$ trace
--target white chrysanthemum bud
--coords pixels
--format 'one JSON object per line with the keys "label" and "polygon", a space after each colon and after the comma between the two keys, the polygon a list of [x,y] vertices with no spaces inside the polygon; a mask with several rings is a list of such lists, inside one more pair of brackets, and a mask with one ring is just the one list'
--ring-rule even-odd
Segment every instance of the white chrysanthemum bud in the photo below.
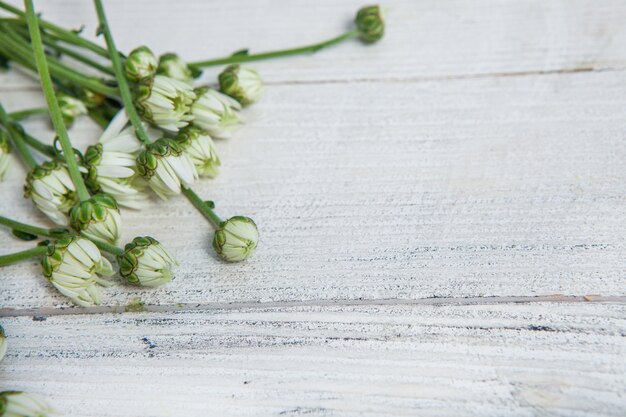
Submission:
{"label": "white chrysanthemum bud", "polygon": [[10,145],[8,135],[4,131],[0,131],[0,182],[3,181],[8,171],[11,164]]}
{"label": "white chrysanthemum bud", "polygon": [[0,361],[2,361],[2,360],[5,355],[7,350],[7,346],[6,335],[1,325],[0,328]]}
{"label": "white chrysanthemum bud", "polygon": [[185,61],[180,58],[176,53],[167,53],[160,56],[157,70],[157,74],[166,76],[178,80],[189,83],[193,81],[193,73]]}
{"label": "white chrysanthemum bud", "polygon": [[191,106],[196,97],[192,87],[185,82],[161,75],[156,75],[152,81],[147,85],[143,85],[139,87],[137,96],[135,101],[137,109],[145,120],[167,131],[176,132],[180,129],[186,126],[193,120],[193,116],[190,114]]}
{"label": "white chrysanthemum bud", "polygon": [[217,176],[221,163],[213,141],[210,136],[200,129],[193,127],[188,127],[178,133],[176,140],[183,148],[183,152],[188,155],[196,168],[199,176],[212,177]]}
{"label": "white chrysanthemum bud", "polygon": [[26,183],[24,187],[24,194],[26,198],[31,198],[35,205],[54,222],[60,225],[67,226],[69,221],[67,214],[71,208],[77,203],[77,198],[74,185],[65,166],[55,161],[47,161],[36,167],[27,175]]}
{"label": "white chrysanthemum bud", "polygon": [[105,194],[96,194],[88,200],[77,203],[70,211],[70,224],[73,229],[91,239],[101,241],[115,245],[120,237],[122,222],[118,207],[114,198]]}
{"label": "white chrysanthemum bud", "polygon": [[48,251],[42,260],[43,274],[62,294],[68,297],[77,305],[85,307],[100,304],[101,299],[98,285],[107,286],[112,284],[97,275],[109,276],[113,275],[114,271],[109,261],[102,256],[98,248],[88,239],[76,236],[68,236],[51,243],[48,247]]}
{"label": "white chrysanthemum bud", "polygon": [[198,97],[191,107],[194,124],[208,132],[212,137],[226,139],[230,137],[233,131],[243,123],[243,119],[239,112],[241,109],[241,104],[232,98],[213,89],[204,87],[195,90]]}
{"label": "white chrysanthemum bud", "polygon": [[0,417],[51,417],[57,415],[54,409],[44,400],[40,396],[17,391],[4,391],[0,393]]}
{"label": "white chrysanthemum bud", "polygon": [[125,62],[125,77],[132,81],[137,82],[148,80],[154,77],[157,67],[157,60],[155,56],[149,48],[145,46],[141,46],[131,51],[131,52]]}
{"label": "white chrysanthemum bud", "polygon": [[148,184],[162,199],[179,194],[182,186],[189,187],[198,179],[198,174],[194,165],[188,155],[184,153],[180,145],[172,139],[165,138],[161,138],[151,144],[147,145],[144,151],[141,152],[137,158],[137,167],[138,171],[148,183]]}
{"label": "white chrysanthemum bud", "polygon": [[213,246],[215,250],[221,258],[229,262],[235,262],[242,261],[251,255],[256,248],[259,240],[259,235],[257,227],[253,220],[247,217],[241,216],[235,216],[223,222],[215,234],[213,242]]}
{"label": "white chrysanthemum bud", "polygon": [[233,64],[226,68],[219,76],[220,91],[236,100],[242,105],[246,106],[258,100],[262,94],[264,89],[262,81],[256,69],[241,66],[237,64]]}
{"label": "white chrysanthemum bud", "polygon": [[86,105],[80,100],[64,93],[57,93],[57,98],[58,102],[61,112],[63,120],[65,125],[69,127],[73,124],[76,118],[81,115],[87,114],[88,112]]}
{"label": "white chrysanthemum bud", "polygon": [[177,263],[168,251],[156,240],[150,237],[136,237],[133,241],[125,246],[125,253],[117,258],[120,269],[120,275],[125,278],[128,282],[139,285],[152,287],[161,285],[171,282],[173,275],[171,269]]}
{"label": "white chrysanthemum bud", "polygon": [[103,192],[112,196],[120,206],[136,209],[140,208],[141,204],[147,198],[147,194],[143,191],[146,185],[136,172],[136,158],[142,147],[141,142],[136,138],[133,127],[128,125],[128,118],[123,108],[113,119],[100,138],[98,144],[88,147],[85,152],[83,161],[87,170],[85,181],[89,188],[95,192]]}

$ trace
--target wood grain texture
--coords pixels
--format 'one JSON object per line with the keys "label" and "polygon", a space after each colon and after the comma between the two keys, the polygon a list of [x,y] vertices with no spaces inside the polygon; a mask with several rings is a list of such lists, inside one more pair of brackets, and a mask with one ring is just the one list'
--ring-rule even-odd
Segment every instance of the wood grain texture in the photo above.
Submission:
{"label": "wood grain texture", "polygon": [[[123,211],[125,240],[148,233],[163,241],[181,261],[174,282],[163,289],[145,290],[118,285],[105,291],[105,304],[125,304],[135,295],[152,304],[329,299],[355,299],[489,296],[570,295],[625,295],[624,274],[626,214],[625,117],[623,98],[626,94],[622,73],[595,73],[426,82],[300,85],[272,86],[261,103],[245,111],[249,124],[234,139],[217,143],[225,166],[217,179],[201,181],[196,190],[215,201],[224,216],[239,214],[252,216],[260,226],[262,242],[256,255],[247,262],[230,266],[215,259],[210,248],[211,230],[186,200],[178,197],[165,204],[154,201],[142,212]],[[2,269],[0,307],[11,308],[65,305],[65,300],[45,284],[35,263]],[[22,174],[18,168],[2,187],[10,197],[2,207],[6,215],[42,222],[42,216],[21,196]],[[86,120],[71,131],[79,145],[95,141],[98,134]],[[26,104],[28,94],[3,92],[0,99],[12,105]],[[17,245],[5,232],[0,249],[5,252]],[[41,121],[32,132],[48,136]]]}
{"label": "wood grain texture", "polygon": [[626,411],[624,357],[626,350],[626,306],[612,304],[537,304],[533,305],[325,307],[255,309],[167,314],[138,314],[86,316],[54,316],[42,321],[25,317],[3,320],[8,331],[10,348],[7,358],[0,365],[0,389],[10,387],[45,393],[67,417],[202,416],[276,416],[307,415],[318,416],[622,416]]}
{"label": "wood grain texture", "polygon": [[[387,0],[388,32],[382,44],[366,48],[356,41],[314,56],[256,64],[269,86],[262,101],[244,112],[249,124],[231,140],[217,143],[224,166],[217,180],[200,182],[196,190],[217,202],[221,215],[248,214],[259,223],[263,242],[248,263],[228,265],[216,260],[210,248],[211,230],[182,197],[163,203],[151,199],[144,212],[123,211],[125,240],[148,233],[164,242],[180,261],[173,284],[153,291],[118,285],[104,291],[104,306],[82,315],[43,281],[36,261],[0,270],[0,317],[9,337],[10,352],[0,366],[0,389],[21,389],[44,394],[67,417],[290,416],[616,416],[626,415],[626,236],[626,120],[624,72],[626,65],[626,2],[622,1]],[[228,54],[245,46],[257,51],[321,40],[344,30],[361,1],[138,1],[106,0],[107,9],[119,46],[125,51],[145,42],[158,53],[175,50],[190,60]],[[36,80],[18,72],[0,73],[0,101],[13,110],[44,104]],[[44,225],[49,223],[21,195],[24,171],[17,163],[9,179],[1,185],[0,213]],[[37,1],[46,18],[93,33],[96,21],[90,1]],[[79,149],[97,140],[100,130],[80,119],[69,133]],[[98,314],[122,310],[135,296],[147,304],[150,313]],[[0,230],[0,254],[28,247]],[[33,134],[51,140],[50,127],[41,119],[26,124]],[[216,70],[208,70],[202,81],[214,82]]]}
{"label": "wood grain texture", "polygon": [[[590,1],[586,0],[528,0],[512,2],[507,0],[479,0],[470,2],[459,0],[389,0],[384,2],[388,23],[384,41],[376,46],[364,46],[354,42],[316,55],[315,59],[300,57],[257,64],[268,82],[302,82],[465,77],[514,73],[571,71],[595,69],[623,69],[626,65],[626,2],[619,0]],[[349,27],[357,9],[365,3],[361,0],[318,0],[313,3],[287,0],[241,0],[234,2],[187,0],[181,6],[168,0],[138,1],[108,0],[106,5],[111,25],[121,50],[128,51],[141,44],[147,44],[158,53],[176,51],[189,61],[228,55],[243,48],[259,51],[279,49],[317,42],[343,32]],[[45,0],[36,4],[47,19],[76,29],[85,24],[85,35],[93,38],[97,24],[91,2],[78,0]],[[205,80],[211,80],[216,71],[208,71]],[[12,89],[24,84],[11,80]],[[11,0],[14,4],[21,5],[20,0]]]}

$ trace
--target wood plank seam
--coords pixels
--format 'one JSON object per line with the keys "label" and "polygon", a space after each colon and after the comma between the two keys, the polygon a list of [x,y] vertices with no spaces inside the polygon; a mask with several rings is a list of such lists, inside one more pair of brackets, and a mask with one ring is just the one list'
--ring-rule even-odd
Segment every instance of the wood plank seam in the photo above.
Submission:
{"label": "wood plank seam", "polygon": [[[169,313],[185,311],[216,311],[248,309],[287,308],[301,307],[364,306],[402,305],[407,306],[417,305],[436,306],[466,306],[543,303],[597,303],[626,304],[626,296],[603,296],[599,295],[571,296],[552,295],[526,297],[522,296],[512,297],[437,297],[413,299],[389,299],[317,300],[269,302],[227,302],[205,303],[183,303],[158,305],[154,304],[140,305],[140,311],[149,312]],[[56,308],[52,307],[21,309],[0,309],[0,317],[9,317],[32,316],[36,317],[69,315],[137,313],[136,306],[131,303],[130,305],[117,305],[99,306],[84,308],[77,307],[67,308]]]}

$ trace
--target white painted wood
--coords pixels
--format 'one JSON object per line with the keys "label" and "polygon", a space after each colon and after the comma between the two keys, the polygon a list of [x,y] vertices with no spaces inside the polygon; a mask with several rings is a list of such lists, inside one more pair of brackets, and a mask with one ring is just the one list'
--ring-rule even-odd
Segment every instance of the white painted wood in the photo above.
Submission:
{"label": "white painted wood", "polygon": [[626,309],[623,304],[538,304],[527,305],[429,306],[352,306],[216,310],[171,314],[82,315],[48,317],[44,322],[26,317],[3,319],[11,344],[7,357],[0,365],[0,388],[15,388],[44,393],[66,417],[203,416],[272,416],[295,415],[334,416],[622,416],[626,411],[624,360],[625,349]]}
{"label": "white painted wood", "polygon": [[[616,68],[626,67],[626,2],[619,0],[590,1],[586,0],[529,0],[521,1],[493,0],[464,1],[460,0],[387,0],[382,3],[386,9],[388,24],[384,41],[376,46],[364,46],[354,42],[320,53],[313,59],[306,57],[257,64],[265,80],[273,82],[297,82],[301,81],[441,78],[490,74]],[[314,2],[285,0],[220,2],[201,0],[187,0],[181,3],[168,0],[139,1],[109,0],[105,4],[120,49],[128,51],[140,44],[147,44],[157,52],[176,51],[190,61],[228,55],[245,47],[257,52],[317,42],[339,34],[350,26],[357,9],[368,2],[361,0],[318,0]],[[93,37],[97,25],[90,1],[72,0],[48,0],[37,2],[37,6],[50,21],[77,28],[86,23],[85,35]],[[209,71],[206,79],[210,80],[215,71]],[[12,4],[21,5],[21,0],[11,0]]]}
{"label": "white painted wood", "polygon": [[[214,199],[222,216],[241,214],[252,216],[260,226],[262,241],[257,254],[247,262],[231,265],[216,261],[210,248],[211,230],[183,197],[164,204],[155,201],[142,212],[124,211],[124,239],[143,234],[153,235],[169,246],[181,262],[174,282],[163,289],[145,290],[118,285],[105,291],[105,304],[125,304],[135,295],[152,304],[333,299],[364,299],[571,294],[625,295],[624,274],[626,216],[625,113],[623,103],[626,89],[621,72],[590,73],[424,82],[297,85],[271,86],[262,102],[246,111],[249,123],[234,139],[217,143],[225,167],[217,180],[203,180],[196,186],[201,195]],[[10,308],[66,305],[64,299],[43,282],[35,263],[2,269],[0,306]],[[46,224],[28,201],[21,198],[22,171],[18,168],[2,187],[8,198],[2,202],[3,214]],[[14,109],[40,102],[30,93],[4,91],[0,98]],[[71,131],[78,146],[97,140],[97,132],[86,120]],[[0,252],[10,251],[19,245],[4,232]],[[32,132],[51,138],[38,122]]]}

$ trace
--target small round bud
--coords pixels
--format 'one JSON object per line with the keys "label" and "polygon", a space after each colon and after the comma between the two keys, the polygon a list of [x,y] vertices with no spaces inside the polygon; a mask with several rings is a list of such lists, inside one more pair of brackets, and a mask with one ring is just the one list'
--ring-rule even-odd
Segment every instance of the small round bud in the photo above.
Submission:
{"label": "small round bud", "polygon": [[148,80],[154,77],[158,65],[156,57],[148,47],[144,46],[140,46],[132,51],[131,52],[125,62],[125,73],[127,78],[132,81],[137,82]]}
{"label": "small round bud", "polygon": [[218,229],[215,234],[213,242],[213,247],[220,257],[226,261],[231,262],[243,261],[253,253],[257,246],[259,238],[258,228],[252,219],[242,216],[235,216],[223,222]]}
{"label": "small round bud", "polygon": [[8,135],[4,131],[0,131],[0,182],[3,181],[8,171],[11,164],[10,145]]}
{"label": "small round bud", "polygon": [[7,350],[7,346],[6,335],[1,325],[0,328],[0,361],[2,361],[2,360],[5,355]]}
{"label": "small round bud", "polygon": [[360,9],[356,15],[355,22],[358,30],[359,30],[361,39],[367,43],[374,43],[381,39],[384,35],[385,25],[380,6],[376,5],[366,6]]}
{"label": "small round bud", "polygon": [[155,238],[147,237],[137,237],[130,243],[125,246],[125,253],[117,257],[120,275],[130,283],[142,286],[148,286],[150,287],[162,285],[171,282],[173,275],[171,269],[177,263],[171,255]]}
{"label": "small round bud", "polygon": [[160,56],[157,70],[157,74],[166,76],[178,80],[190,83],[193,79],[193,73],[186,63],[176,53],[167,53]]}
{"label": "small round bud", "polygon": [[247,67],[243,67],[237,64],[233,64],[226,68],[219,76],[219,83],[221,92],[237,100],[241,105],[246,106],[258,100],[263,91],[263,83],[258,73],[255,69]]}
{"label": "small round bud", "polygon": [[66,94],[62,93],[57,93],[57,98],[58,102],[61,112],[64,123],[69,128],[74,122],[77,117],[81,115],[87,114],[88,110],[84,103],[80,100]]}
{"label": "small round bud", "polygon": [[116,244],[121,234],[121,218],[117,204],[114,198],[106,194],[97,194],[88,200],[79,202],[70,211],[70,225],[79,233],[81,233],[93,240],[100,240],[112,244]]}
{"label": "small round bud", "polygon": [[41,397],[35,395],[17,391],[4,391],[0,393],[0,417],[51,417],[57,415],[53,408],[46,403]]}

